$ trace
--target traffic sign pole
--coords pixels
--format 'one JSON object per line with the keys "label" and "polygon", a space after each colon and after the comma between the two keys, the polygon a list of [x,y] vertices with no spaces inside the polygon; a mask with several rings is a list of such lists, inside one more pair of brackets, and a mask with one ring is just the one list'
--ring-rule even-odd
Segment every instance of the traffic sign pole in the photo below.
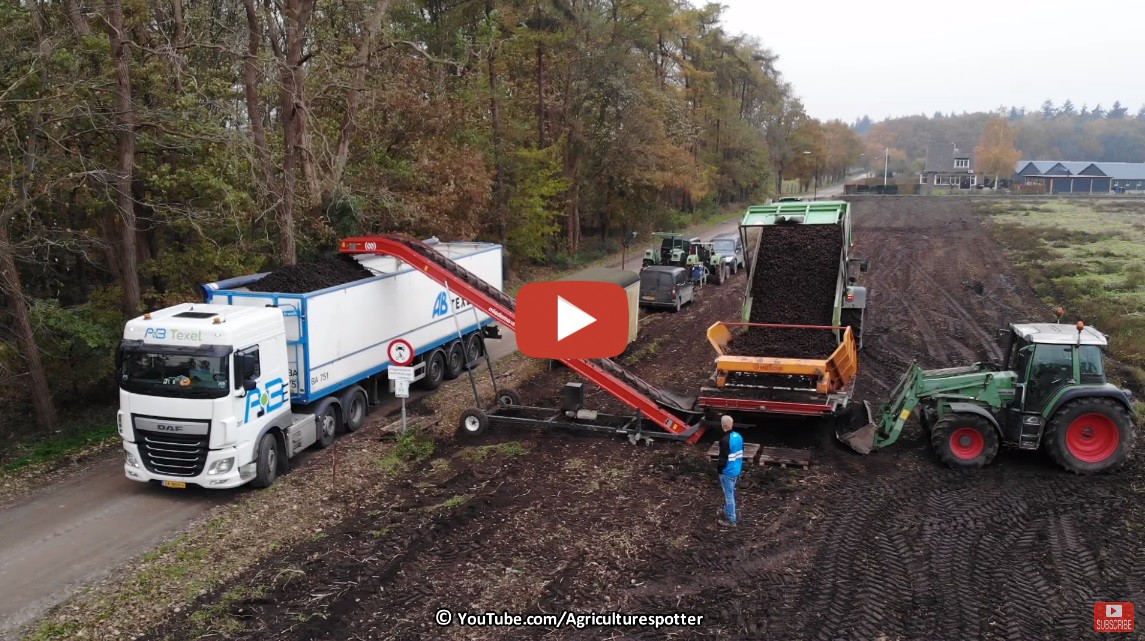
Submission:
{"label": "traffic sign pole", "polygon": [[406,339],[396,339],[390,343],[387,351],[391,364],[387,371],[388,378],[394,382],[394,394],[401,399],[401,409],[402,425],[401,432],[403,436],[408,435],[408,428],[406,408],[406,400],[409,395],[409,386],[414,378],[414,369],[412,365],[415,353],[411,344]]}

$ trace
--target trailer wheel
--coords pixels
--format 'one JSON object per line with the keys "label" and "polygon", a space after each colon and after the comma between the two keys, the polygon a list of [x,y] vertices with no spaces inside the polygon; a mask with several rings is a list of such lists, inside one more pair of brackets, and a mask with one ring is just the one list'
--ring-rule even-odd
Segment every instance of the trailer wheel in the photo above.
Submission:
{"label": "trailer wheel", "polygon": [[337,431],[338,425],[338,411],[332,399],[328,399],[320,403],[315,412],[316,442],[320,449],[325,449],[329,447],[333,444]]}
{"label": "trailer wheel", "polygon": [[435,390],[443,383],[446,365],[444,351],[438,348],[429,353],[425,358],[425,375],[420,381],[421,387],[426,390]]}
{"label": "trailer wheel", "polygon": [[464,347],[461,341],[457,340],[449,344],[446,350],[446,364],[444,376],[445,380],[452,380],[457,378],[464,370],[467,361]]}
{"label": "trailer wheel", "polygon": [[997,454],[999,447],[999,437],[993,426],[982,416],[965,412],[956,412],[944,416],[935,423],[931,432],[931,444],[939,459],[950,467],[959,468],[980,468],[989,464]]}
{"label": "trailer wheel", "polygon": [[273,484],[277,476],[278,462],[278,442],[273,432],[267,432],[258,443],[256,465],[256,473],[251,485],[257,488],[265,488]]}
{"label": "trailer wheel", "polygon": [[1126,461],[1133,449],[1136,436],[1133,421],[1123,406],[1112,399],[1099,397],[1089,397],[1068,403],[1057,411],[1045,429],[1044,442],[1053,460],[1068,471],[1078,474],[1093,474],[1114,469]]}
{"label": "trailer wheel", "polygon": [[498,391],[497,401],[500,406],[520,406],[522,402],[520,394],[516,390],[505,388]]}
{"label": "trailer wheel", "polygon": [[481,338],[479,332],[474,332],[465,337],[465,351],[466,367],[475,368],[475,363],[481,356],[483,352]]}
{"label": "trailer wheel", "polygon": [[479,409],[469,409],[462,412],[459,422],[459,432],[462,436],[471,437],[481,436],[489,428],[489,419],[487,414],[483,411]]}
{"label": "trailer wheel", "polygon": [[361,428],[365,423],[369,412],[369,405],[367,396],[365,390],[358,386],[354,386],[342,397],[342,405],[344,417],[344,425],[347,432],[354,432]]}

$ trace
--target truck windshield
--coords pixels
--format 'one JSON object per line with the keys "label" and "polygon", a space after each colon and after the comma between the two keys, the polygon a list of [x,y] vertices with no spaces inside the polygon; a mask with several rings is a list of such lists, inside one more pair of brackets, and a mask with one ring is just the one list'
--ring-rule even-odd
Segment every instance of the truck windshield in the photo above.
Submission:
{"label": "truck windshield", "polygon": [[156,351],[123,346],[120,351],[120,387],[129,392],[160,396],[190,398],[218,398],[228,395],[229,389],[229,350],[197,348],[193,351],[176,349]]}

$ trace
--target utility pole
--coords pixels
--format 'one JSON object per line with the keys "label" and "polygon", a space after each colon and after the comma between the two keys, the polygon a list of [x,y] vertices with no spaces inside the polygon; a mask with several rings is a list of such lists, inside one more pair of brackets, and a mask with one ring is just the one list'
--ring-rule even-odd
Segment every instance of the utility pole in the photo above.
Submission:
{"label": "utility pole", "polygon": [[889,165],[889,146],[885,152],[884,178],[884,188],[887,184],[888,173]]}

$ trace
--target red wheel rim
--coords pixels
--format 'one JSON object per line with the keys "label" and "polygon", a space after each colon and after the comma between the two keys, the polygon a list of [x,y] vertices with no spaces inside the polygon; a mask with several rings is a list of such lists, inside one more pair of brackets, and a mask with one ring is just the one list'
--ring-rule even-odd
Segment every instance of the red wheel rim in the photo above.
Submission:
{"label": "red wheel rim", "polygon": [[954,456],[960,459],[967,460],[971,460],[981,455],[985,448],[985,439],[979,431],[973,428],[967,427],[962,427],[955,430],[951,435],[949,443],[950,449]]}
{"label": "red wheel rim", "polygon": [[1091,413],[1080,416],[1071,423],[1066,432],[1066,446],[1070,454],[1081,462],[1090,463],[1099,463],[1111,457],[1116,451],[1120,442],[1120,434],[1115,423],[1107,416],[1095,413]]}

